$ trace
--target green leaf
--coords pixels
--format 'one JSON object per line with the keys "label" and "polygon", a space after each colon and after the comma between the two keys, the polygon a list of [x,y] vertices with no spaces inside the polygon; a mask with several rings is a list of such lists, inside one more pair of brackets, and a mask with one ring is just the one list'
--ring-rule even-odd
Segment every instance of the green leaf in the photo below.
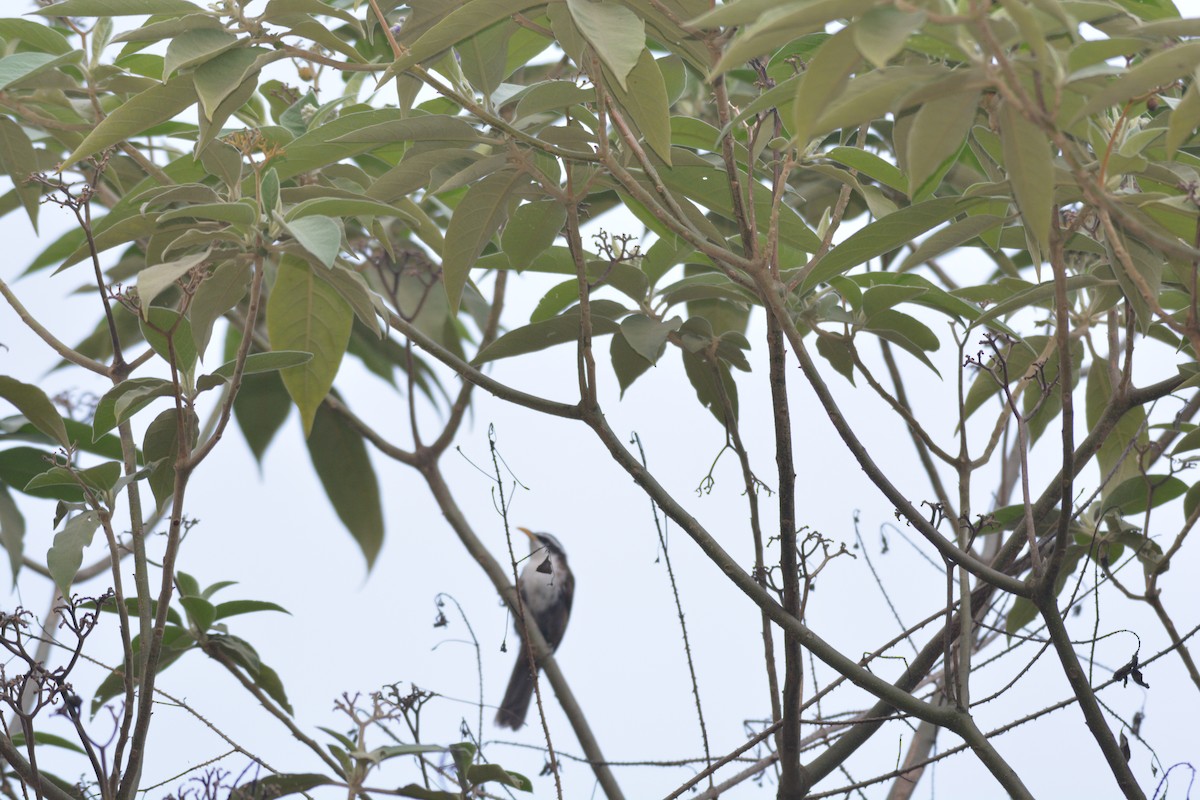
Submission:
{"label": "green leaf", "polygon": [[[199,65],[191,75],[196,94],[200,100],[204,118],[223,125],[222,115],[227,119],[227,115],[218,113],[218,108],[227,97],[231,97],[260,71],[263,64],[284,57],[282,52],[271,53],[260,48],[240,47],[222,53]],[[242,89],[241,98],[248,98],[254,89],[254,85]],[[239,107],[246,101],[242,99],[235,104]]]}
{"label": "green leaf", "polygon": [[[81,755],[86,754],[86,751],[77,744],[65,738],[46,733],[39,731],[35,731],[33,736],[34,742],[38,745],[58,747],[75,752]],[[18,732],[12,735],[12,741],[14,745],[21,748],[25,747],[26,739],[23,733]]]}
{"label": "green leaf", "polygon": [[566,208],[556,200],[538,200],[520,205],[510,217],[501,236],[501,245],[512,267],[519,272],[533,262],[535,258],[551,246],[562,230],[566,217]]}
{"label": "green leaf", "polygon": [[914,267],[936,258],[1003,224],[1004,218],[992,215],[981,214],[970,216],[963,220],[952,223],[930,235],[911,253],[906,257],[899,268],[899,272],[906,272]]}
{"label": "green leaf", "polygon": [[[165,509],[173,495],[176,479],[176,463],[180,454],[179,442],[180,430],[178,409],[170,408],[159,414],[146,429],[143,441],[143,452],[146,463],[153,466],[148,481],[158,509]],[[198,421],[193,411],[186,410],[182,432],[187,438],[189,449],[195,445],[199,434]]]}
{"label": "green leaf", "polygon": [[851,74],[861,62],[862,58],[855,44],[852,26],[840,30],[823,44],[811,61],[797,85],[793,111],[793,135],[802,148],[807,144],[813,133],[818,115],[814,110],[827,109],[831,102],[845,87]]}
{"label": "green leaf", "polygon": [[[263,353],[253,353],[248,355],[244,363],[243,375],[277,371],[306,364],[313,359],[313,353],[280,350]],[[197,389],[204,390],[232,380],[236,367],[236,360],[227,362],[212,372],[200,378],[197,382]]]}
{"label": "green leaf", "polygon": [[921,26],[925,20],[925,13],[918,11],[902,11],[892,6],[886,5],[872,8],[853,24],[853,39],[859,51],[870,63],[879,68],[885,67],[889,61],[903,50],[909,36]]}
{"label": "green leaf", "polygon": [[835,370],[842,375],[854,386],[854,363],[853,352],[849,344],[842,340],[820,335],[816,342],[816,348],[819,354],[826,359]]}
{"label": "green leaf", "polygon": [[41,187],[36,184],[25,182],[37,166],[37,156],[30,140],[21,126],[8,117],[0,117],[0,167],[10,176],[14,188],[36,232],[40,201]]}
{"label": "green leaf", "polygon": [[102,522],[97,511],[87,511],[71,517],[67,521],[63,530],[56,535],[52,545],[47,554],[47,567],[57,587],[64,597],[69,597],[71,585],[82,563],[82,550],[91,543],[95,532]]}
{"label": "green leaf", "polygon": [[1120,77],[1095,94],[1076,112],[1070,124],[1090,115],[1113,106],[1121,106],[1130,98],[1144,95],[1162,86],[1170,85],[1180,78],[1189,75],[1200,63],[1200,42],[1193,41],[1178,44],[1151,55],[1130,68]]}
{"label": "green leaf", "polygon": [[940,346],[940,341],[930,328],[914,317],[889,309],[875,312],[865,326],[865,329],[903,348],[915,356],[937,374],[937,369],[925,354],[928,351],[936,351]]}
{"label": "green leaf", "polygon": [[622,336],[634,351],[651,364],[656,363],[664,351],[666,342],[670,334],[678,330],[683,322],[682,318],[677,316],[665,321],[661,321],[639,314],[634,314],[625,318],[619,325]]}
{"label": "green leaf", "polygon": [[122,381],[103,395],[97,404],[93,419],[93,441],[99,440],[100,436],[128,419],[156,398],[172,396],[174,392],[173,384],[169,381],[158,378],[136,378]]}
{"label": "green leaf", "polygon": [[29,52],[19,52],[0,59],[0,91],[12,85],[59,65],[71,63],[81,60],[83,54],[75,52],[57,56],[49,53]]}
{"label": "green leaf", "polygon": [[1108,492],[1105,498],[1105,508],[1117,507],[1122,515],[1139,514],[1183,495],[1187,492],[1189,486],[1177,477],[1165,475],[1140,475],[1126,480]]}
{"label": "green leaf", "polygon": [[[1145,428],[1146,412],[1142,406],[1137,405],[1122,415],[1109,435],[1101,445],[1096,457],[1101,479],[1107,481],[1102,496],[1102,502],[1107,503],[1108,497],[1114,490],[1132,479],[1140,477],[1139,458],[1148,442],[1148,435]],[[1096,426],[1105,407],[1110,401],[1112,392],[1107,368],[1089,369],[1086,387],[1086,414],[1088,429]]]}
{"label": "green leaf", "polygon": [[304,793],[323,785],[333,784],[334,780],[319,774],[282,774],[270,775],[238,786],[229,793],[228,800],[270,800],[292,794]]}
{"label": "green leaf", "polygon": [[28,484],[38,476],[46,472],[54,457],[50,452],[32,447],[13,447],[0,451],[0,484],[32,496],[55,499],[70,502],[81,502],[84,496],[77,485],[65,486],[50,486],[33,490],[27,490]]}
{"label": "green leaf", "polygon": [[951,197],[931,199],[899,210],[883,218],[870,223],[830,250],[826,256],[819,260],[802,284],[802,292],[843,273],[858,265],[903,246],[962,211],[969,201]]}
{"label": "green leaf", "polygon": [[1040,128],[1025,118],[1011,103],[1004,102],[999,110],[1000,132],[1005,168],[1027,231],[1031,234],[1042,255],[1048,252],[1049,236],[1054,198],[1054,165],[1048,138]]}
{"label": "green leaf", "polygon": [[417,222],[408,212],[393,205],[365,198],[352,198],[340,197],[317,197],[306,200],[289,209],[285,215],[285,220],[289,222],[298,218],[314,215],[323,215],[333,217],[360,216],[374,216],[399,218],[409,222]]}
{"label": "green leaf", "polygon": [[452,311],[457,311],[470,270],[501,224],[506,220],[511,194],[528,184],[529,178],[518,170],[505,170],[488,176],[472,185],[456,207],[447,228],[443,253],[443,278],[447,300]]}
{"label": "green leaf", "polygon": [[419,115],[394,119],[367,125],[338,136],[334,141],[350,143],[382,143],[418,141],[479,143],[487,140],[466,118],[443,115]]}
{"label": "green leaf", "polygon": [[[190,75],[182,75],[152,87],[136,95],[120,105],[91,131],[63,163],[62,168],[66,169],[84,158],[129,138],[141,135],[150,128],[171,119],[196,102],[197,95]],[[118,6],[125,0],[113,0]]]}
{"label": "green leaf", "polygon": [[487,764],[473,764],[467,769],[466,776],[467,780],[471,786],[477,786],[489,782],[497,783],[526,792],[533,792],[531,780],[519,773],[509,771],[497,764],[489,763]]}
{"label": "green leaf", "polygon": [[216,604],[215,609],[215,620],[219,620],[234,616],[265,611],[276,611],[291,615],[286,609],[272,602],[252,600],[237,600]]}
{"label": "green leaf", "polygon": [[909,179],[910,197],[924,196],[936,190],[937,185],[927,185],[935,177],[940,180],[947,160],[955,158],[961,149],[978,113],[979,92],[971,91],[936,97],[922,104],[915,114],[907,140],[907,168]]}
{"label": "green leaf", "polygon": [[163,64],[163,80],[167,80],[178,70],[195,67],[238,45],[238,37],[220,28],[198,27],[181,33],[171,39],[167,47]]}
{"label": "green leaf", "polygon": [[382,546],[384,535],[384,528],[378,483],[362,437],[341,415],[334,412],[325,404],[318,408],[307,442],[310,457],[319,478],[334,509],[360,547],[370,570]]}
{"label": "green leaf", "polygon": [[250,264],[235,259],[216,265],[195,290],[189,309],[189,318],[191,322],[193,339],[198,353],[201,357],[207,348],[215,321],[228,311],[238,305],[246,294],[251,276]]}
{"label": "green leaf", "polygon": [[423,62],[500,21],[533,6],[544,5],[545,0],[475,0],[456,8],[422,33],[408,48],[408,54],[396,60],[380,78],[381,83],[393,76],[404,72],[414,65]]}
{"label": "green leaf", "polygon": [[180,604],[184,609],[189,620],[200,633],[206,633],[216,619],[216,611],[214,605],[202,597],[190,596],[180,598]]}
{"label": "green leaf", "polygon": [[[609,87],[615,99],[633,121],[650,147],[667,165],[671,165],[671,124],[668,99],[664,80],[658,64],[648,49],[643,49],[640,56],[627,76],[627,85]],[[579,5],[599,5],[591,0],[575,0]]]}
{"label": "green leaf", "polygon": [[187,220],[198,219],[219,221],[247,227],[255,225],[258,221],[258,213],[253,203],[249,201],[223,202],[194,204],[164,212],[158,216],[158,224],[178,220]]}
{"label": "green leaf", "polygon": [[263,455],[290,412],[292,405],[291,398],[278,373],[271,372],[245,376],[242,387],[234,401],[234,415],[257,462],[261,465]]}
{"label": "green leaf", "polygon": [[1193,81],[1184,93],[1179,103],[1171,112],[1168,118],[1167,132],[1164,143],[1168,158],[1173,158],[1178,149],[1192,134],[1200,123],[1200,83]]}
{"label": "green leaf", "polygon": [[283,370],[281,376],[289,394],[299,408],[306,436],[311,432],[317,410],[331,388],[348,343],[353,323],[353,312],[349,305],[331,285],[317,277],[315,273],[301,258],[286,255],[281,258],[275,282],[269,297],[266,311],[268,335],[274,350],[289,350],[313,353],[312,361]]}
{"label": "green leaf", "polygon": [[401,797],[413,798],[416,800],[460,800],[462,793],[427,789],[417,784],[411,783],[395,790],[397,795]]}
{"label": "green leaf", "polygon": [[[578,308],[573,308],[554,318],[514,329],[501,336],[477,355],[473,362],[479,364],[498,359],[539,351],[555,345],[577,341],[579,336],[580,314]],[[593,300],[591,304],[592,320],[592,334],[596,336],[614,333],[619,327],[615,320],[628,312],[620,304],[607,300]]]}
{"label": "green leaf", "polygon": [[144,15],[178,16],[202,11],[199,7],[185,0],[65,0],[50,6],[44,7],[32,12],[42,16],[77,16],[90,17]]}
{"label": "green leaf", "polygon": [[[739,407],[737,388],[729,370],[723,363],[713,361],[702,355],[684,349],[680,351],[686,374],[694,389],[701,405],[709,410],[721,426],[736,423]],[[728,400],[733,416],[732,420],[727,419],[724,402],[724,398]],[[688,320],[689,325],[694,320]]]}
{"label": "green leaf", "polygon": [[162,307],[151,307],[139,325],[147,342],[156,353],[186,374],[190,374],[194,368],[198,357],[190,324],[187,319],[174,310]]}
{"label": "green leaf", "polygon": [[40,431],[65,448],[70,446],[70,441],[62,418],[55,408],[53,404],[41,389],[31,384],[26,384],[8,376],[0,376],[0,397],[13,404],[23,416]]}
{"label": "green leaf", "polygon": [[332,267],[341,246],[342,231],[336,221],[327,216],[313,215],[285,222],[284,226],[303,248],[314,256],[326,267]]}
{"label": "green leaf", "polygon": [[164,291],[189,272],[203,263],[209,257],[210,248],[200,253],[187,255],[175,260],[150,266],[138,272],[137,281],[138,299],[144,315],[148,312],[152,302]]}
{"label": "green leaf", "polygon": [[60,55],[72,52],[77,48],[58,31],[47,25],[24,19],[10,18],[0,20],[0,37],[10,43],[22,42],[34,49],[44,52]]}
{"label": "green leaf", "polygon": [[567,7],[578,29],[595,50],[604,64],[613,74],[622,89],[628,90],[627,79],[645,50],[645,22],[627,7],[613,0],[567,0]]}
{"label": "green leaf", "polygon": [[109,492],[116,486],[121,474],[121,465],[116,461],[104,463],[87,469],[79,469],[55,466],[33,477],[26,486],[26,490],[58,486],[74,487],[83,485],[99,493]]}
{"label": "green leaf", "polygon": [[9,557],[12,576],[14,584],[21,567],[24,549],[25,522],[23,516],[5,486],[0,483],[0,539]]}

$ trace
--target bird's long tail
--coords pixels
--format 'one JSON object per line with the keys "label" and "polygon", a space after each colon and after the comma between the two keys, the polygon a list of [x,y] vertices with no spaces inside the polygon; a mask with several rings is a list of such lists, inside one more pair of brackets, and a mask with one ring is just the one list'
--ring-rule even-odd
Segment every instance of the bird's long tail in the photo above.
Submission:
{"label": "bird's long tail", "polygon": [[501,705],[495,720],[497,726],[517,730],[523,726],[534,690],[534,676],[530,669],[529,660],[522,646],[519,651],[517,660]]}

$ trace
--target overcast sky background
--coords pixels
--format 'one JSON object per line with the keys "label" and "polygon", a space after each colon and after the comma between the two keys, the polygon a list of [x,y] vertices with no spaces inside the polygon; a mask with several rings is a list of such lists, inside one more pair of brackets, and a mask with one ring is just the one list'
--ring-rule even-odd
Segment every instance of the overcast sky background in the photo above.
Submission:
{"label": "overcast sky background", "polygon": [[[553,797],[553,779],[541,776],[543,736],[536,723],[513,735],[490,724],[515,658],[515,639],[495,592],[446,524],[417,473],[372,454],[382,490],[388,539],[372,573],[331,509],[310,467],[294,411],[258,469],[239,432],[233,431],[193,478],[187,513],[201,520],[186,540],[178,565],[204,583],[237,580],[215,598],[273,600],[292,612],[233,618],[229,630],[249,640],[281,675],[301,727],[319,739],[318,725],[343,730],[348,722],[331,708],[339,695],[409,682],[439,694],[421,716],[424,741],[458,742],[460,722],[476,725],[480,676],[466,626],[448,605],[449,627],[433,628],[438,592],[458,599],[480,643],[487,757],[534,778],[537,797]],[[703,754],[676,615],[648,501],[584,426],[513,407],[477,390],[476,404],[444,466],[460,506],[499,559],[508,560],[490,477],[489,425],[507,465],[524,486],[514,493],[510,522],[558,535],[568,552],[577,582],[574,610],[558,659],[608,758],[614,761],[697,759]],[[598,346],[602,403],[617,434],[640,433],[654,475],[749,569],[753,559],[741,478],[731,452],[719,459],[711,493],[696,493],[725,439],[720,427],[698,403],[673,352],[619,400],[604,338]],[[867,550],[905,624],[913,624],[944,604],[945,580],[897,531],[891,507],[862,476],[794,367],[790,372],[800,522],[853,549],[855,513]],[[673,526],[667,533],[691,639],[712,753],[722,755],[746,741],[747,722],[769,717],[757,610]],[[162,674],[159,684],[280,772],[321,771],[323,766],[269,717],[222,669],[193,652]],[[1038,796],[1113,796],[1111,778],[1075,707],[1069,707],[995,741]],[[0,237],[10,252],[0,271],[32,313],[69,344],[80,340],[99,316],[94,294],[66,296],[88,278],[85,264],[52,278],[48,271],[17,279],[37,253],[73,224],[67,212],[44,205],[37,235],[19,212],[0,220]],[[835,560],[822,575],[808,610],[810,627],[851,656],[873,650],[899,630],[862,554]],[[1195,718],[1200,702],[1175,657],[1169,655],[1145,671],[1152,689],[1109,689],[1101,698],[1127,718],[1144,709],[1143,731],[1164,766],[1196,759]],[[914,501],[932,497],[903,427],[873,395],[826,370],[849,418],[884,468]],[[230,749],[190,713],[160,704],[143,784],[155,798],[180,786],[172,777]],[[0,373],[56,391],[104,393],[104,381],[78,370],[51,371],[54,355],[4,305],[0,307]],[[751,323],[753,374],[738,374],[743,432],[759,478],[776,486],[761,313]],[[571,403],[577,391],[573,346],[563,346],[532,356],[495,363],[491,375],[525,391]],[[404,399],[348,357],[336,383],[353,408],[394,441],[408,444]],[[899,357],[922,417],[942,443],[953,435],[952,385],[956,359],[947,337],[937,359],[944,381],[903,353]],[[1007,698],[978,709],[984,731],[1069,695],[1058,666],[1048,654]],[[990,775],[970,757],[940,762],[916,795],[1003,797]],[[1186,551],[1163,580],[1164,596],[1183,631],[1198,622],[1197,556]],[[908,746],[909,729],[894,723],[846,764],[855,780],[894,767]],[[699,768],[631,766],[615,770],[628,798],[662,797]],[[1143,661],[1166,639],[1154,619],[1105,594],[1100,634],[1126,627],[1141,636]],[[40,561],[51,540],[52,504],[23,497],[27,552]],[[510,284],[507,327],[522,325],[553,280],[527,275]],[[50,605],[50,583],[26,571],[2,608],[23,604],[41,616]],[[978,671],[972,686],[977,698],[1015,677],[1029,650]],[[571,799],[601,796],[586,764],[564,762],[564,793]],[[1120,667],[1137,647],[1132,634],[1120,634],[1098,645],[1098,664]],[[119,661],[115,618],[106,619],[87,652],[110,665]],[[556,748],[570,756],[580,752],[566,719],[551,701],[546,708]],[[1163,351],[1158,362],[1140,364],[1139,384],[1174,374],[1175,357]],[[1134,743],[1133,767],[1149,793],[1156,785],[1150,752]],[[1067,623],[1076,639],[1090,638],[1095,617],[1090,603]],[[1034,466],[1043,479],[1053,470],[1056,446],[1049,433]],[[866,707],[866,695],[848,688],[823,710]],[[74,682],[86,697],[105,672],[84,664]],[[729,798],[774,796],[774,787],[744,783]],[[413,779],[410,771],[393,769],[370,783],[389,787]],[[605,219],[608,231],[641,234],[633,222]],[[44,730],[70,737],[66,720],[48,718]],[[218,763],[237,775],[248,762],[235,754]],[[763,496],[766,530],[777,517],[773,497]],[[107,575],[79,588],[97,595],[109,587]],[[891,678],[904,667],[899,660],[872,667]],[[954,269],[991,269],[982,260],[966,257]],[[988,486],[981,480],[973,505],[988,508]],[[86,565],[103,553],[99,538],[84,556]],[[1183,796],[1187,770],[1180,770],[1172,796]],[[102,715],[93,723],[96,739],[109,733]],[[436,430],[436,415],[423,412],[427,433]],[[204,366],[220,365],[219,344]],[[821,684],[835,676],[818,662]],[[958,743],[944,733],[939,749]],[[389,744],[378,732],[369,746]]]}

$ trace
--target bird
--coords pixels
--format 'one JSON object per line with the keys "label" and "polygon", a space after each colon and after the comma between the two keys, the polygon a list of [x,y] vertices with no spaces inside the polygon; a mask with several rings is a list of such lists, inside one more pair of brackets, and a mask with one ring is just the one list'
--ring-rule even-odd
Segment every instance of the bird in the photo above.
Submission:
{"label": "bird", "polygon": [[[518,587],[527,624],[535,623],[552,652],[556,650],[563,638],[571,610],[575,582],[563,547],[555,537],[547,533],[536,533],[524,528],[517,529],[530,538],[531,554],[518,579]],[[515,665],[495,721],[497,726],[517,730],[523,726],[534,690],[535,672],[531,668],[520,626],[517,633],[521,638]]]}

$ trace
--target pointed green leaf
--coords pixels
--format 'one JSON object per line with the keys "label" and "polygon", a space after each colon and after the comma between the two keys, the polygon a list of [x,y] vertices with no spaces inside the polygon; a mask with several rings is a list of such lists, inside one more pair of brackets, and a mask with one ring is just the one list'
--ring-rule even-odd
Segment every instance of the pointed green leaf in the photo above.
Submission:
{"label": "pointed green leaf", "polygon": [[21,382],[8,376],[0,376],[0,397],[8,401],[32,424],[39,430],[64,447],[68,447],[70,443],[62,418],[50,400],[39,387]]}
{"label": "pointed green leaf", "polygon": [[383,544],[384,529],[378,482],[361,434],[354,430],[342,416],[322,405],[318,408],[307,442],[309,453],[318,476],[334,509],[359,546],[370,570]]}
{"label": "pointed green leaf", "polygon": [[[260,70],[262,61],[276,60],[262,48],[240,47],[220,54],[197,67],[191,76],[205,119],[220,121],[216,112],[221,103],[232,95]],[[243,96],[248,96],[250,91],[243,90]]]}
{"label": "pointed green leaf", "polygon": [[320,215],[312,215],[285,222],[284,226],[302,247],[318,259],[325,267],[332,267],[341,247],[342,230],[335,220],[329,217]]}
{"label": "pointed green leaf", "polygon": [[64,169],[95,153],[129,138],[143,134],[146,130],[162,122],[169,120],[196,102],[197,95],[190,75],[178,76],[163,84],[158,84],[138,94],[119,106],[93,129],[62,164]]}
{"label": "pointed green leaf", "polygon": [[185,0],[63,0],[65,1],[41,8],[31,13],[43,16],[75,16],[94,17],[107,16],[152,15],[176,16],[192,13],[200,12],[201,8]]}
{"label": "pointed green leaf", "polygon": [[852,28],[844,28],[827,40],[820,48],[809,64],[797,86],[793,110],[793,135],[803,148],[807,144],[812,135],[818,115],[817,110],[827,108],[831,102],[846,85],[851,74],[861,62],[862,58],[854,42]]}
{"label": "pointed green leaf", "polygon": [[306,436],[311,432],[317,410],[331,388],[349,341],[353,320],[353,310],[331,285],[319,278],[303,259],[285,254],[281,259],[275,282],[267,304],[267,326],[272,348],[276,350],[292,350],[313,353],[312,361],[283,370],[281,376],[288,392],[299,408]]}
{"label": "pointed green leaf", "polygon": [[190,323],[176,311],[162,307],[151,307],[140,324],[141,330],[147,342],[156,353],[185,373],[190,374],[194,368],[198,357],[191,329]]}
{"label": "pointed green leaf", "polygon": [[1089,98],[1087,103],[1075,114],[1072,123],[1087,116],[1110,107],[1123,105],[1129,98],[1144,95],[1159,87],[1171,85],[1180,78],[1191,74],[1200,64],[1200,42],[1191,41],[1178,44],[1151,55],[1128,69],[1123,75]]}
{"label": "pointed green leaf", "polygon": [[80,61],[83,53],[74,52],[57,56],[49,53],[29,52],[19,52],[0,59],[0,91],[14,84],[60,65]]}
{"label": "pointed green leaf", "polygon": [[334,141],[352,143],[400,142],[409,141],[459,142],[478,143],[486,140],[466,118],[443,115],[420,115],[395,119],[364,126],[338,136]]}
{"label": "pointed green leaf", "polygon": [[889,5],[875,7],[867,11],[853,26],[853,39],[860,53],[874,66],[882,68],[904,48],[909,36],[921,26],[925,19],[925,13],[918,11],[903,11]]}
{"label": "pointed green leaf", "polygon": [[1107,508],[1117,507],[1122,515],[1139,514],[1183,495],[1187,492],[1189,486],[1177,477],[1165,475],[1140,475],[1123,482],[1106,495],[1105,504]]}
{"label": "pointed green leaf", "polygon": [[0,166],[11,179],[15,190],[36,232],[41,191],[41,187],[36,184],[26,182],[30,175],[37,167],[37,156],[30,140],[20,125],[8,117],[0,117]]}
{"label": "pointed green leaf", "polygon": [[[143,440],[143,452],[146,463],[154,466],[148,480],[158,509],[165,509],[173,494],[176,480],[176,463],[180,452],[179,441],[180,431],[178,409],[170,408],[158,415],[147,428]],[[187,437],[189,449],[195,445],[199,433],[197,417],[189,411],[185,414],[182,434]]]}
{"label": "pointed green leaf", "polygon": [[626,79],[645,50],[645,22],[627,7],[613,0],[567,0],[568,9],[578,29],[592,46],[606,67],[610,69],[622,89],[628,90]]}
{"label": "pointed green leaf", "polygon": [[1002,224],[1005,219],[993,215],[979,214],[951,224],[937,231],[924,240],[901,264],[899,271],[903,272],[952,250],[990,230]]}
{"label": "pointed green leaf", "polygon": [[[558,344],[577,341],[579,336],[580,317],[578,308],[574,308],[548,320],[534,323],[508,331],[476,356],[474,363],[479,364],[498,359],[539,351]],[[592,317],[592,332],[594,336],[610,334],[619,329],[616,319],[628,312],[620,304],[607,300],[594,300],[591,305]]]}
{"label": "pointed green leaf", "polygon": [[52,545],[47,554],[46,564],[53,580],[63,596],[70,596],[70,587],[82,563],[82,550],[91,543],[95,532],[102,522],[97,511],[88,511],[73,516],[68,519],[62,531],[56,534]]}
{"label": "pointed green leaf", "polygon": [[[671,124],[665,83],[658,65],[649,50],[643,49],[640,56],[627,76],[627,85],[610,87],[614,97],[632,120],[650,147],[667,165],[671,165]],[[580,4],[595,5],[589,0],[577,0]]]}
{"label": "pointed green leaf", "polygon": [[331,779],[319,774],[276,774],[264,777],[254,781],[245,783],[232,790],[229,794],[228,800],[260,800],[260,798],[279,798],[287,795],[307,792],[320,786],[335,783]]}
{"label": "pointed green leaf", "polygon": [[472,185],[456,207],[446,232],[446,242],[443,252],[443,277],[446,295],[450,308],[457,311],[470,270],[501,224],[507,219],[511,194],[528,183],[528,177],[516,170],[506,170],[491,175]]}
{"label": "pointed green leaf", "polygon": [[0,483],[0,538],[9,558],[12,577],[14,583],[22,565],[25,528],[25,522],[23,517],[4,484]]}
{"label": "pointed green leaf", "polygon": [[1054,166],[1048,139],[1042,130],[1024,117],[1011,103],[1004,102],[999,111],[1001,139],[1005,166],[1013,192],[1027,230],[1031,234],[1043,253],[1048,252],[1049,235],[1054,198]]}
{"label": "pointed green leaf", "polygon": [[200,253],[187,255],[175,260],[150,266],[138,273],[137,280],[138,299],[144,314],[148,312],[153,300],[167,288],[206,260],[211,250],[207,249]]}
{"label": "pointed green leaf", "polygon": [[275,611],[291,615],[285,608],[269,601],[245,600],[237,600],[215,604],[215,620],[219,620],[234,616],[265,611]]}
{"label": "pointed green leaf", "polygon": [[167,47],[163,64],[163,80],[167,80],[178,70],[194,67],[205,62],[219,54],[237,46],[238,40],[236,36],[220,28],[198,27],[184,32],[172,38]]}
{"label": "pointed green leaf", "polygon": [[941,169],[947,160],[957,156],[976,118],[979,93],[973,91],[934,98],[921,105],[914,118],[907,142],[907,166],[909,181],[910,197],[921,196],[934,191],[937,187],[925,185],[934,176],[944,174]]}
{"label": "pointed green leaf", "polygon": [[382,83],[392,76],[405,72],[413,65],[423,62],[500,21],[531,7],[545,4],[545,0],[475,0],[456,8],[422,33],[409,47],[407,55],[396,60],[380,79]]}
{"label": "pointed green leaf", "polygon": [[[312,360],[314,354],[297,351],[272,351],[265,353],[253,353],[248,355],[244,363],[243,376],[276,371],[305,364]],[[235,371],[237,361],[229,361],[211,373],[200,378],[197,382],[197,387],[202,390],[225,383],[231,379]]]}
{"label": "pointed green leaf", "polygon": [[174,390],[172,382],[158,378],[136,378],[122,381],[103,395],[97,404],[93,419],[93,441],[99,440],[100,436],[128,419],[155,399],[173,395]]}
{"label": "pointed green leaf", "polygon": [[1177,150],[1192,134],[1200,123],[1200,83],[1193,81],[1188,87],[1179,103],[1171,112],[1168,118],[1168,127],[1164,144],[1168,158],[1173,158]]}
{"label": "pointed green leaf", "polygon": [[234,414],[243,435],[257,462],[261,465],[263,455],[290,412],[292,405],[291,398],[278,373],[270,372],[245,377],[242,387],[234,401]]}
{"label": "pointed green leaf", "polygon": [[666,342],[670,334],[678,330],[683,322],[682,318],[677,316],[665,321],[661,321],[639,314],[627,316],[620,324],[621,335],[633,349],[651,364],[656,363],[664,351]]}
{"label": "pointed green leaf", "polygon": [[501,237],[501,246],[511,266],[519,272],[532,263],[534,259],[550,247],[561,232],[566,219],[566,211],[563,205],[556,200],[539,200],[521,205],[515,210],[506,224]]}
{"label": "pointed green leaf", "polygon": [[[1139,453],[1143,452],[1148,442],[1148,435],[1145,428],[1146,412],[1142,406],[1137,405],[1123,415],[1101,445],[1096,457],[1101,479],[1107,481],[1101,497],[1106,504],[1108,496],[1117,488],[1132,479],[1140,477]],[[1110,402],[1112,392],[1107,368],[1089,369],[1086,386],[1086,416],[1089,429],[1095,427],[1105,406]]]}
{"label": "pointed green leaf", "polygon": [[816,264],[802,284],[802,289],[808,289],[871,259],[903,246],[962,211],[969,202],[950,197],[932,199],[903,208],[883,218],[870,223],[836,246]]}
{"label": "pointed green leaf", "polygon": [[199,633],[206,633],[216,619],[216,611],[214,605],[202,597],[188,596],[180,599],[180,604],[184,609],[188,619]]}
{"label": "pointed green leaf", "polygon": [[498,764],[490,763],[486,764],[473,764],[467,770],[466,778],[473,787],[489,782],[497,783],[526,792],[533,792],[532,782],[522,774],[506,770]]}
{"label": "pointed green leaf", "polygon": [[201,358],[208,345],[215,321],[239,303],[246,294],[251,276],[251,268],[249,264],[239,260],[231,260],[216,266],[194,292],[189,309],[193,338]]}

